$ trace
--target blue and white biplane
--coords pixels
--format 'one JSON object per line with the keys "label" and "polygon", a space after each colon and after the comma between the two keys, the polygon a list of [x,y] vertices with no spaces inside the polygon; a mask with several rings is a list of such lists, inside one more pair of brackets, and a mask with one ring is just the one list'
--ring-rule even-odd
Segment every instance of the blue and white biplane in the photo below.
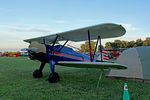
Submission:
{"label": "blue and white biplane", "polygon": [[[107,24],[101,24],[93,26],[83,28],[69,31],[65,32],[59,33],[54,34],[41,37],[23,40],[26,42],[30,43],[29,48],[25,49],[28,51],[29,57],[32,60],[39,60],[41,63],[40,68],[35,70],[33,73],[33,77],[35,78],[39,78],[43,76],[42,71],[46,63],[49,63],[50,67],[50,74],[48,78],[49,82],[54,83],[58,82],[60,80],[59,78],[59,74],[55,72],[55,65],[59,65],[71,67],[86,68],[91,68],[106,69],[113,68],[122,69],[126,69],[126,67],[122,65],[116,63],[106,62],[103,61],[101,55],[101,61],[99,61],[95,58],[94,58],[96,50],[98,46],[98,42],[100,45],[100,51],[102,54],[101,43],[101,39],[108,38],[119,37],[125,34],[126,31],[125,28],[120,25],[109,23],[105,23]],[[77,42],[81,41],[85,41],[88,40],[89,42],[89,55],[82,54],[73,50],[72,48],[64,46],[66,45],[68,41],[73,41]],[[96,40],[97,39],[95,50],[92,54],[91,50],[91,45],[90,41],[92,40]],[[58,41],[65,41],[63,45],[57,45]]]}

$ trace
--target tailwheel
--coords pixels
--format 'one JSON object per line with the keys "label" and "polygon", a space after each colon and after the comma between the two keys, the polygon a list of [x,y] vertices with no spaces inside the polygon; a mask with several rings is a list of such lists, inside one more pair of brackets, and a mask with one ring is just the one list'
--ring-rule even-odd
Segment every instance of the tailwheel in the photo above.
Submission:
{"label": "tailwheel", "polygon": [[41,71],[37,69],[33,72],[33,77],[36,78],[41,78],[43,76],[42,71]]}
{"label": "tailwheel", "polygon": [[54,83],[58,82],[59,80],[59,74],[55,72],[53,73],[51,73],[48,78],[49,82]]}

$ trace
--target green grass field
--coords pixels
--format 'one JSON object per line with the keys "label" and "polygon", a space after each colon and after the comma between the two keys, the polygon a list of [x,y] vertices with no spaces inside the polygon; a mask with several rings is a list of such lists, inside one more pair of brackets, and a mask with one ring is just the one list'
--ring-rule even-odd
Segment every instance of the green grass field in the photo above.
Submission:
{"label": "green grass field", "polygon": [[[44,69],[43,72],[43,77],[39,79],[34,79],[32,76],[32,72],[39,67],[40,62],[28,60],[26,57],[20,57],[16,58],[10,57],[0,57],[0,100],[122,100],[123,92],[123,86],[125,81],[126,83],[127,81],[130,94],[131,100],[150,100],[150,83],[146,83],[131,81],[120,79],[105,78],[103,74],[103,76],[98,88],[96,88],[98,80],[100,73],[100,71],[96,69],[81,69],[64,67],[60,66],[56,66],[56,72],[58,72],[60,76],[60,82],[56,83],[49,83],[47,79],[49,74],[49,65],[47,64]],[[106,70],[105,73],[107,72]]]}

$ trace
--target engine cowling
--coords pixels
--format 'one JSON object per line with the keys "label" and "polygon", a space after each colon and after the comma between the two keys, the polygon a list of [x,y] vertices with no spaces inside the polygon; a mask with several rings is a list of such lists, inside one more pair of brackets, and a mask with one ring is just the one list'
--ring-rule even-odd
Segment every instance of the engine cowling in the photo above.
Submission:
{"label": "engine cowling", "polygon": [[37,42],[33,42],[29,45],[28,50],[28,54],[30,59],[33,60],[45,61],[46,59],[46,48],[44,44],[41,44]]}

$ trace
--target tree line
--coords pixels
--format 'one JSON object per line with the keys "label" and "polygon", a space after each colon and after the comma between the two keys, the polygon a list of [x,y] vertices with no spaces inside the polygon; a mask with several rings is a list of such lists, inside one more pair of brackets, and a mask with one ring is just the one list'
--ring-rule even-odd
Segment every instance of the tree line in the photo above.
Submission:
{"label": "tree line", "polygon": [[115,40],[114,42],[106,42],[105,47],[106,49],[110,49],[123,48],[128,48],[140,46],[150,46],[150,37],[148,37],[144,40],[140,39],[138,39],[135,41],[127,41],[121,40],[123,41],[119,40]]}
{"label": "tree line", "polygon": [[[106,42],[105,46],[102,46],[102,48],[109,49],[113,49],[124,48],[128,48],[140,46],[150,46],[150,37],[148,37],[144,40],[140,39],[138,39],[135,41],[128,41],[120,40],[116,40],[113,42]],[[81,45],[79,50],[77,51],[82,52],[89,52],[89,43],[87,40],[85,43]],[[97,42],[91,41],[91,51],[94,52],[95,47],[96,43]],[[99,51],[99,50],[100,49],[96,50]]]}

